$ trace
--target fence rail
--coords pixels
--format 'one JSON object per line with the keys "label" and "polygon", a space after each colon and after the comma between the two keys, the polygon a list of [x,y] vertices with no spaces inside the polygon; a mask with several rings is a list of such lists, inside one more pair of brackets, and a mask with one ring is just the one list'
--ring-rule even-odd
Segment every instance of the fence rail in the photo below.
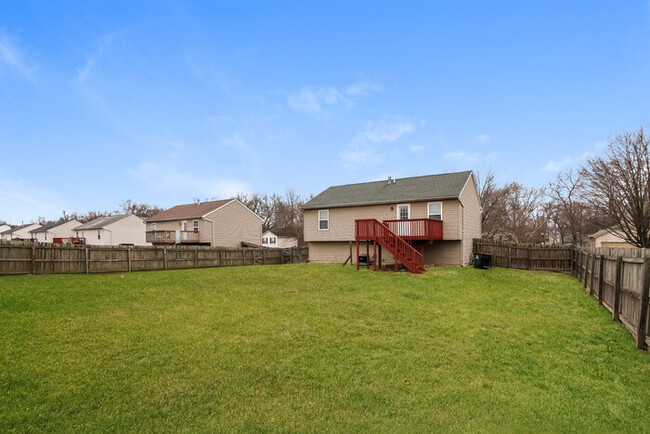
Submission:
{"label": "fence rail", "polygon": [[503,267],[536,270],[556,271],[569,273],[579,279],[588,293],[596,298],[598,302],[612,313],[612,319],[621,322],[625,328],[635,338],[637,349],[650,349],[650,305],[648,298],[650,283],[650,249],[580,248],[569,246],[546,246],[495,242],[490,240],[474,239],[474,253],[492,254],[494,265]]}
{"label": "fence rail", "polygon": [[191,246],[158,247],[110,246],[78,246],[29,243],[0,243],[0,275],[33,274],[77,274],[142,271],[253,265],[264,265],[308,262],[308,247],[297,247],[281,249],[259,248],[226,248]]}

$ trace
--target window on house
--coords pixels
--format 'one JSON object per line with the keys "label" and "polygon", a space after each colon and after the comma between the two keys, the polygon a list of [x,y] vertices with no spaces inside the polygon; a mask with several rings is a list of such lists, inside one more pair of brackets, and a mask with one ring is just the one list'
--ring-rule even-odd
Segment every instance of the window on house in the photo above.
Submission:
{"label": "window on house", "polygon": [[276,244],[276,238],[274,237],[272,237],[268,240],[270,241],[269,244]]}
{"label": "window on house", "polygon": [[187,231],[188,229],[188,222],[186,221],[182,221],[182,229],[183,231]]}
{"label": "window on house", "polygon": [[262,241],[263,244],[267,244],[268,242],[268,238],[263,238]]}
{"label": "window on house", "polygon": [[101,234],[98,230],[97,237],[97,239],[100,240],[101,238]]}
{"label": "window on house", "polygon": [[44,238],[47,242],[47,233],[44,234]]}
{"label": "window on house", "polygon": [[194,220],[193,223],[193,230],[194,232],[198,232],[199,230],[199,220]]}
{"label": "window on house", "polygon": [[436,202],[432,203],[428,203],[428,218],[431,219],[442,220],[442,203],[440,202]]}
{"label": "window on house", "polygon": [[328,230],[329,228],[329,210],[319,210],[318,213],[318,226],[319,230]]}
{"label": "window on house", "polygon": [[156,223],[152,223],[151,225],[151,229],[152,231],[156,231],[157,225],[156,227]]}

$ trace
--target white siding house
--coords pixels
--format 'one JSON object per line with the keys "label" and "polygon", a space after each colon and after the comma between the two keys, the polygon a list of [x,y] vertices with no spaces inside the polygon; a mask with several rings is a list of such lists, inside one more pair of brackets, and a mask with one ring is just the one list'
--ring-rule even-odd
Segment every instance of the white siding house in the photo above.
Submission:
{"label": "white siding house", "polygon": [[9,230],[2,233],[2,240],[8,241],[11,240],[31,240],[32,238],[31,230],[41,227],[41,225],[37,223],[28,224],[19,226]]}
{"label": "white siding house", "polygon": [[134,215],[115,215],[117,216],[100,217],[75,228],[75,237],[85,238],[86,244],[93,245],[118,245],[123,244],[142,245],[146,245],[145,230],[145,224],[143,219]]}
{"label": "white siding house", "polygon": [[297,238],[288,231],[281,229],[272,229],[268,230],[262,234],[262,246],[269,248],[283,248],[296,247],[298,246],[298,242]]}
{"label": "white siding house", "polygon": [[55,238],[59,238],[68,239],[75,236],[74,228],[75,229],[83,224],[76,220],[72,220],[67,222],[50,224],[30,231],[30,232],[35,240],[42,243],[53,243]]}

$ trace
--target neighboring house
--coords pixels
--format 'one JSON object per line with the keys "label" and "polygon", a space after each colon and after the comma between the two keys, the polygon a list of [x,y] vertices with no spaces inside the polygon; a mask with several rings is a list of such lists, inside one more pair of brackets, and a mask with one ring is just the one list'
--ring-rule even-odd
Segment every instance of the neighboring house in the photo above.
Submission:
{"label": "neighboring house", "polygon": [[74,231],[76,237],[85,239],[85,243],[91,245],[118,245],[122,244],[137,245],[146,245],[145,228],[145,224],[143,219],[134,215],[115,215],[113,216],[100,217],[75,228]]}
{"label": "neighboring house", "polygon": [[286,229],[277,228],[273,228],[268,230],[262,234],[262,246],[270,248],[281,248],[298,247],[298,240],[290,231]]}
{"label": "neighboring house", "polygon": [[65,222],[48,224],[32,230],[30,232],[34,240],[44,243],[53,243],[55,238],[68,239],[75,236],[74,229],[82,225],[82,223],[75,220]]}
{"label": "neighboring house", "polygon": [[11,229],[11,226],[7,224],[0,224],[0,238],[2,234],[2,233]]}
{"label": "neighboring house", "polygon": [[604,247],[608,248],[612,247],[617,248],[631,248],[636,246],[629,243],[623,239],[620,233],[613,228],[606,228],[608,229],[603,229],[589,236],[588,241],[588,245],[591,247],[598,247],[596,248]]}
{"label": "neighboring house", "polygon": [[37,223],[31,223],[29,224],[21,225],[13,228],[2,233],[2,240],[8,241],[9,240],[31,240],[32,238],[31,230],[41,227],[41,225]]}
{"label": "neighboring house", "polygon": [[198,203],[179,205],[159,213],[147,219],[147,241],[158,245],[173,244],[204,245],[228,247],[240,247],[242,242],[250,244],[259,245],[262,237],[262,219],[237,199],[226,199],[228,200],[209,201]]}
{"label": "neighboring house", "polygon": [[[472,239],[481,237],[481,205],[472,171],[396,179],[330,187],[304,205],[304,239],[309,244],[309,261],[343,263],[349,256],[355,237],[355,219],[375,219],[386,224],[390,230],[423,254],[425,265],[440,265],[463,266],[470,263],[472,252]],[[394,259],[387,251],[382,256],[382,265],[394,263]],[[366,253],[365,241],[360,252]]]}

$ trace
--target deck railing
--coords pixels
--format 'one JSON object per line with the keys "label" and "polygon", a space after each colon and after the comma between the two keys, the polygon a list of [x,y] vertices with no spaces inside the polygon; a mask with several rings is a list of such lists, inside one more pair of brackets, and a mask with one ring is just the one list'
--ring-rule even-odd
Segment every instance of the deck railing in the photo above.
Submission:
{"label": "deck railing", "polygon": [[[198,243],[200,240],[199,231],[185,231],[163,230],[156,231],[146,231],[146,242],[157,244]],[[177,232],[179,233],[177,237]]]}
{"label": "deck railing", "polygon": [[434,219],[424,218],[419,219],[393,220],[384,220],[383,222],[390,230],[406,240],[439,240],[443,239],[443,221]]}
{"label": "deck railing", "polygon": [[423,255],[415,249],[403,239],[391,230],[384,224],[375,219],[365,219],[361,220],[355,220],[355,237],[357,241],[357,254],[358,252],[358,241],[372,241],[377,243],[386,248],[395,258],[397,268],[397,261],[401,262],[411,271],[415,273],[420,273],[424,272],[423,259]]}

